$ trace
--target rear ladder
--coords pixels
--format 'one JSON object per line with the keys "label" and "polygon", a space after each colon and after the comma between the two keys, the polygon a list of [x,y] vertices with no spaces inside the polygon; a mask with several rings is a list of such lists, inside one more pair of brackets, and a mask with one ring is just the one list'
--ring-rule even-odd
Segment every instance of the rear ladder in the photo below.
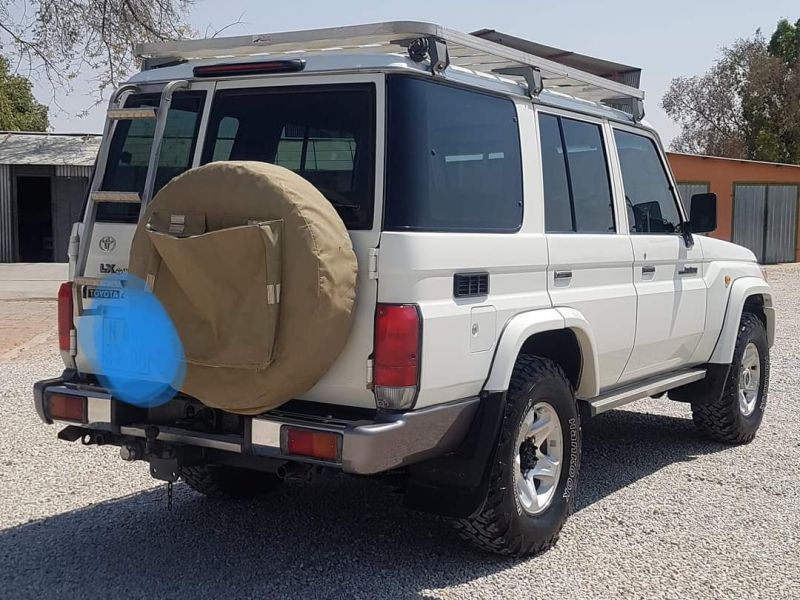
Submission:
{"label": "rear ladder", "polygon": [[[169,83],[164,87],[158,108],[147,107],[125,108],[123,103],[129,94],[140,90],[137,85],[124,85],[117,90],[110,99],[95,171],[88,199],[74,275],[76,282],[82,279],[85,273],[97,212],[98,205],[104,203],[127,203],[140,204],[140,216],[144,211],[153,195],[158,164],[168,114],[174,92],[183,89],[189,89],[190,83],[184,80],[177,80]],[[125,120],[139,120],[155,119],[155,126],[144,190],[141,196],[136,192],[122,192],[101,189],[107,166],[108,157],[116,123]],[[75,293],[81,293],[77,288]]]}

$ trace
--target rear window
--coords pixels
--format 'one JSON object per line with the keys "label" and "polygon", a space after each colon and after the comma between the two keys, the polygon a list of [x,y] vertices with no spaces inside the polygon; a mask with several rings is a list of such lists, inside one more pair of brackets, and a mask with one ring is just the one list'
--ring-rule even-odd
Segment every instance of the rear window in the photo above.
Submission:
{"label": "rear window", "polygon": [[522,170],[516,110],[512,100],[425,79],[392,75],[389,79],[387,189],[384,227],[388,230],[446,231],[459,232],[514,232],[521,226],[523,209]]}
{"label": "rear window", "polygon": [[277,164],[300,174],[324,194],[340,215],[348,229],[371,229],[373,218],[375,146],[375,92],[373,84],[361,85],[235,89],[221,91],[216,94],[210,117],[203,155],[203,163],[226,160],[249,160]]}
{"label": "rear window", "polygon": [[[152,145],[155,123],[155,119],[119,121],[115,129],[110,148],[109,155],[101,189],[105,191],[119,191],[143,193]],[[174,94],[165,127],[154,190],[154,195],[173,178],[191,167],[195,149],[205,92],[180,92]],[[97,219],[103,221],[135,223],[138,219],[140,205],[134,204],[100,203],[97,208]],[[129,96],[125,104],[126,108],[143,107],[158,107],[161,94],[135,94]]]}

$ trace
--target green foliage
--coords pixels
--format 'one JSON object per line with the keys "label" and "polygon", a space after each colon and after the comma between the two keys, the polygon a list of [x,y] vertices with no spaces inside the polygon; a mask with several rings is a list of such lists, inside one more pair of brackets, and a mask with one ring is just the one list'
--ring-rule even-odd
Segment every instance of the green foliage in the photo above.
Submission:
{"label": "green foliage", "polygon": [[758,32],[752,39],[739,40],[722,51],[722,55],[711,69],[701,76],[674,78],[661,104],[668,115],[681,125],[681,133],[672,143],[672,149],[679,151],[800,165],[800,20],[793,25],[785,19],[780,21],[769,42]]}
{"label": "green foliage", "polygon": [[778,24],[776,29],[771,38],[768,47],[768,51],[771,56],[782,59],[788,65],[793,66],[797,61],[800,56],[800,19],[793,25],[786,19],[782,19]]}
{"label": "green foliage", "polygon": [[49,127],[48,108],[44,105],[37,102],[33,95],[31,82],[24,77],[10,73],[8,60],[0,55],[0,130],[13,131],[44,131]]}

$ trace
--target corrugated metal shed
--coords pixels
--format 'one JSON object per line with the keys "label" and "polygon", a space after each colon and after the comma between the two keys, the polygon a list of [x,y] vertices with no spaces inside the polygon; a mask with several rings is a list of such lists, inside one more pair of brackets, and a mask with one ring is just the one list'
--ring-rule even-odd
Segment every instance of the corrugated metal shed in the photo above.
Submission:
{"label": "corrugated metal shed", "polygon": [[10,169],[8,165],[0,164],[0,263],[6,262],[10,262],[14,260],[14,225],[12,217],[13,213],[12,201],[13,203]]}
{"label": "corrugated metal shed", "polygon": [[19,176],[49,177],[51,181],[52,207],[52,242],[55,247],[55,260],[65,260],[70,225],[79,217],[79,213],[102,137],[94,134],[65,134],[22,132],[0,132],[0,262],[9,262],[21,259],[18,244],[22,232],[18,231],[15,183]]}
{"label": "corrugated metal shed", "polygon": [[0,132],[0,164],[15,165],[52,165],[92,166],[96,157],[102,136],[91,134],[64,134],[13,132]]}

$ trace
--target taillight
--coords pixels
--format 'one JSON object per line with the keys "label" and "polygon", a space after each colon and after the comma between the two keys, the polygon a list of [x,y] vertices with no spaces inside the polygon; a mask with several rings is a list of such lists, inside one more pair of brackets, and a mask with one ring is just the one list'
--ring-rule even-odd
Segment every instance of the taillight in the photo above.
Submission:
{"label": "taillight", "polygon": [[341,453],[341,434],[289,427],[284,427],[284,453],[292,455],[308,457],[331,462],[339,462]]}
{"label": "taillight", "polygon": [[60,350],[64,352],[71,352],[71,345],[72,333],[74,328],[73,319],[73,296],[72,294],[73,286],[72,282],[61,283],[58,294],[58,323],[59,345]]}
{"label": "taillight", "polygon": [[421,320],[417,305],[399,305],[379,304],[376,309],[375,328],[375,341],[373,365],[373,388],[378,408],[400,409],[412,407],[418,390],[421,334]]}
{"label": "taillight", "polygon": [[83,423],[87,422],[86,413],[86,406],[87,402],[85,397],[56,393],[47,396],[47,412],[51,419],[59,421],[65,421]]}

